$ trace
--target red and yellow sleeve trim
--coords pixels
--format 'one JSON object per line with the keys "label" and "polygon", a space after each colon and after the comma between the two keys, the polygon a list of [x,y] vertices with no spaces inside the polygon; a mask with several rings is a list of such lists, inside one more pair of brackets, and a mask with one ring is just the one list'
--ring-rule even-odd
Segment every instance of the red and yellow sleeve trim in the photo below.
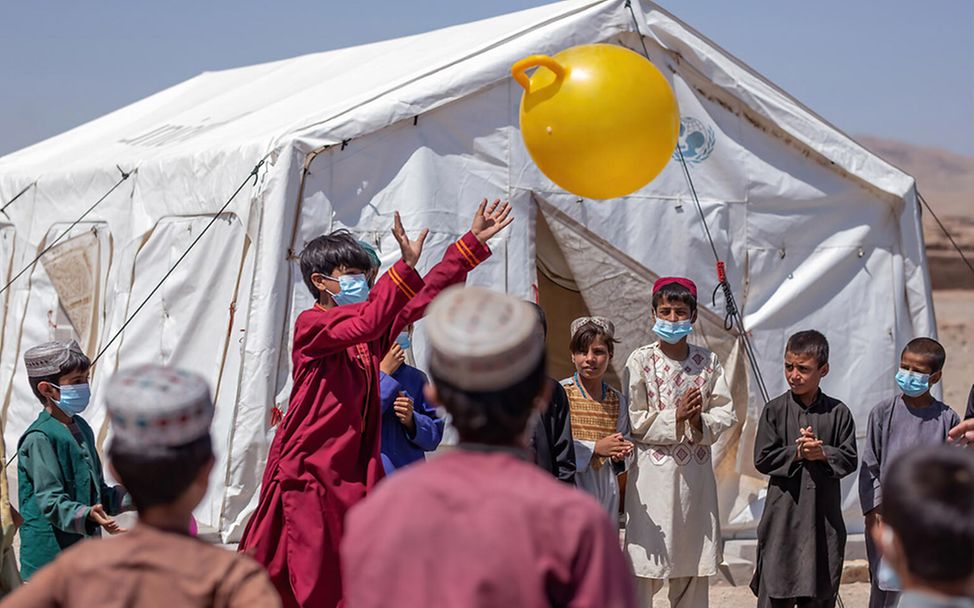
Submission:
{"label": "red and yellow sleeve trim", "polygon": [[487,259],[490,255],[490,250],[486,245],[481,243],[470,231],[461,237],[455,244],[456,248],[471,270]]}
{"label": "red and yellow sleeve trim", "polygon": [[413,298],[416,294],[400,275],[395,265],[389,268],[389,276],[397,287],[409,298]]}
{"label": "red and yellow sleeve trim", "polygon": [[389,270],[387,274],[390,279],[400,292],[410,299],[416,296],[424,288],[424,283],[422,279],[415,270],[400,260],[393,265]]}

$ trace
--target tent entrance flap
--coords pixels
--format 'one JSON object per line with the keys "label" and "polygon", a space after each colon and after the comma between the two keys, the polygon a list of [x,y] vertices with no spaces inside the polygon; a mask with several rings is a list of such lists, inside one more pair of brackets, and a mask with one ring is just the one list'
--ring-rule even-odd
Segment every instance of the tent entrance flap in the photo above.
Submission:
{"label": "tent entrance flap", "polygon": [[[566,378],[573,374],[575,370],[571,357],[569,348],[571,337],[567,330],[574,319],[593,314],[588,307],[578,287],[573,274],[550,228],[542,215],[537,214],[536,251],[538,302],[545,311],[549,330],[547,338],[548,369],[551,376],[557,379]],[[606,379],[609,384],[620,388],[619,377],[611,366]]]}
{"label": "tent entrance flap", "polygon": [[[552,372],[560,371],[557,349],[567,343],[566,329],[576,313],[603,316],[614,322],[618,343],[614,350],[620,355],[611,362],[613,384],[623,377],[627,354],[658,339],[652,332],[651,304],[653,283],[660,276],[593,232],[556,204],[535,193],[534,199],[540,211],[537,218],[537,237],[539,298],[549,316],[548,348],[552,353]],[[717,475],[721,522],[725,526],[742,512],[750,512],[750,504],[756,497],[755,487],[766,482],[760,477],[752,478],[746,446],[751,445],[752,428],[744,424],[747,417],[748,385],[745,357],[736,332],[725,330],[723,318],[708,307],[709,302],[702,300],[698,303],[698,315],[691,341],[715,352],[722,363],[733,397],[739,422],[737,427],[723,434],[714,446],[713,461]]]}

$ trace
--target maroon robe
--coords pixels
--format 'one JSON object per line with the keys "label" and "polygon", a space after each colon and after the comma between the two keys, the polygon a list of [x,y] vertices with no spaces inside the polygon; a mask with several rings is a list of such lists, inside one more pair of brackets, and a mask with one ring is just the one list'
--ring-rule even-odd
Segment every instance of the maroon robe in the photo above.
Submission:
{"label": "maroon robe", "polygon": [[383,477],[380,448],[379,362],[400,332],[421,317],[430,301],[447,286],[464,282],[468,272],[490,255],[490,250],[469,232],[447,250],[443,258],[423,279],[400,260],[374,286],[367,302],[324,309],[318,305],[301,313],[296,321],[292,351],[293,383],[289,406],[274,436],[263,478],[259,503],[245,530],[239,547],[266,567],[285,607],[296,606],[322,608],[340,605],[342,598],[339,553],[346,511],[359,500]]}
{"label": "maroon robe", "polygon": [[462,447],[395,474],[348,514],[346,535],[341,551],[348,608],[381,608],[399,606],[433,608],[522,607],[559,606],[578,608],[633,608],[635,604],[631,569],[620,547],[618,529],[592,497],[561,482],[533,464],[504,451],[477,451]]}

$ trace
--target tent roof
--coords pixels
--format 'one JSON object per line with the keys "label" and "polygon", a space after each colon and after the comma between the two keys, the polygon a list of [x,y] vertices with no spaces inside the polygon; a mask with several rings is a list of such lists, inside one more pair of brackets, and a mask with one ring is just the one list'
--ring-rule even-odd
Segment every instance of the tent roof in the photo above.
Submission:
{"label": "tent roof", "polygon": [[[563,2],[412,36],[245,67],[205,73],[42,142],[0,158],[0,173],[37,174],[56,166],[61,171],[156,160],[218,150],[228,151],[255,144],[267,147],[310,125],[319,125],[318,133],[326,132],[322,143],[333,143],[352,134],[329,138],[330,129],[323,124],[333,117],[354,119],[375,109],[362,107],[384,96],[389,104],[408,106],[416,103],[402,95],[402,89],[422,79],[424,97],[457,98],[508,75],[510,57],[523,53],[521,40],[531,49],[554,33],[557,40],[564,41],[564,28],[582,21],[581,36],[601,35],[591,27],[617,29],[621,19],[606,19],[604,15],[620,12],[607,0],[571,0]],[[483,55],[497,55],[500,60],[488,74],[484,74]]]}
{"label": "tent roof", "polygon": [[[45,141],[0,158],[0,175],[24,184],[49,173],[80,172],[191,157],[207,158],[245,148],[265,152],[284,142],[300,139],[311,147],[365,134],[460,98],[509,76],[510,64],[531,53],[553,53],[572,45],[605,40],[634,28],[622,0],[569,0],[532,9],[407,37],[240,68],[205,73]],[[713,84],[842,170],[900,198],[912,187],[912,179],[872,154],[683,23],[648,2],[643,6],[648,18],[641,24],[642,34],[650,36]]]}

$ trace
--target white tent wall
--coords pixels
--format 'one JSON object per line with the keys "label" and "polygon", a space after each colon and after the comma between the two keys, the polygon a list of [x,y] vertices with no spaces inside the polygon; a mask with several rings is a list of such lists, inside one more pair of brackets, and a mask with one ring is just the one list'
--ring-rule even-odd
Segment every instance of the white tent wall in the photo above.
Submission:
{"label": "white tent wall", "polygon": [[[228,455],[229,421],[235,408],[240,342],[228,340],[230,302],[242,294],[248,302],[251,280],[239,281],[240,275],[253,270],[252,248],[243,248],[251,240],[246,231],[253,185],[249,183],[225,213],[99,361],[92,379],[93,402],[85,413],[101,443],[108,430],[101,387],[120,362],[127,365],[156,361],[202,371],[214,388],[226,386],[220,375],[232,375],[232,385],[218,394],[217,421],[226,431],[214,433],[219,461],[213,477],[213,490],[197,512],[202,524],[216,526],[222,501],[224,476],[216,473]],[[220,155],[202,155],[194,161],[142,165],[70,232],[70,237],[97,229],[103,261],[98,265],[97,338],[85,347],[92,359],[137,307],[252,169],[259,156],[255,153],[229,162]],[[42,263],[36,264],[3,295],[7,306],[0,374],[5,390],[3,404],[6,459],[14,455],[18,438],[34,418],[40,406],[30,390],[22,364],[23,350],[53,338],[76,337],[63,316],[63,307]],[[114,167],[107,171],[81,172],[39,180],[32,192],[7,210],[15,227],[24,228],[22,241],[11,265],[15,272],[26,266],[40,250],[55,239],[121,177]],[[208,185],[192,186],[193,176],[209,176]],[[71,241],[65,238],[50,251],[53,255]],[[16,505],[16,483],[11,483],[11,498]],[[16,472],[16,459],[6,472]]]}
{"label": "white tent wall", "polygon": [[[510,197],[519,221],[491,245],[495,255],[469,280],[526,297],[535,295],[535,196],[611,248],[601,260],[626,260],[623,285],[645,290],[648,275],[677,273],[692,276],[701,285],[701,301],[719,321],[724,304],[710,305],[709,292],[715,284],[712,256],[679,165],[673,162],[644,190],[614,202],[582,201],[558,189],[539,173],[524,149],[516,126],[520,88],[508,77],[511,63],[531,53],[552,54],[579,43],[610,42],[642,50],[623,0],[575,0],[416,36],[200,76],[43,143],[0,159],[0,201],[6,201],[35,179],[38,184],[8,209],[14,260],[2,259],[0,265],[18,271],[35,255],[54,227],[72,222],[120,178],[116,165],[136,172],[86,218],[103,224],[110,236],[98,330],[101,349],[261,158],[266,160],[255,183],[249,182],[189,257],[101,360],[93,380],[95,401],[86,416],[97,430],[105,431],[102,384],[118,366],[153,360],[200,370],[219,394],[214,429],[220,460],[197,516],[229,542],[237,539],[256,502],[269,441],[271,409],[285,407],[290,386],[290,337],[295,316],[311,303],[294,258],[307,240],[342,226],[377,244],[386,265],[398,255],[390,231],[393,210],[401,210],[407,230],[433,229],[420,270],[428,269],[469,225],[472,208],[482,197]],[[651,57],[674,87],[686,123],[689,164],[707,221],[751,331],[770,392],[783,391],[779,359],[789,331],[819,327],[833,339],[833,369],[824,388],[849,402],[859,422],[888,384],[900,346],[913,335],[934,335],[933,312],[912,179],[879,160],[685,25],[647,1],[635,6]],[[48,312],[58,308],[40,266],[6,292],[0,365],[7,458],[37,409],[21,371],[23,349],[55,335]],[[751,395],[740,408],[744,424],[736,455],[720,463],[722,519],[734,529],[752,530],[761,508],[764,480],[752,472],[749,456],[755,418],[762,405],[756,387],[735,371],[735,392]],[[646,308],[624,310],[593,282],[597,268],[578,282],[587,305],[632,321],[631,341],[650,340]],[[851,527],[859,524],[850,483],[845,493]],[[422,323],[415,339],[417,361],[426,361]],[[584,251],[583,241],[573,236],[559,245]],[[739,348],[726,355],[739,362]]]}

